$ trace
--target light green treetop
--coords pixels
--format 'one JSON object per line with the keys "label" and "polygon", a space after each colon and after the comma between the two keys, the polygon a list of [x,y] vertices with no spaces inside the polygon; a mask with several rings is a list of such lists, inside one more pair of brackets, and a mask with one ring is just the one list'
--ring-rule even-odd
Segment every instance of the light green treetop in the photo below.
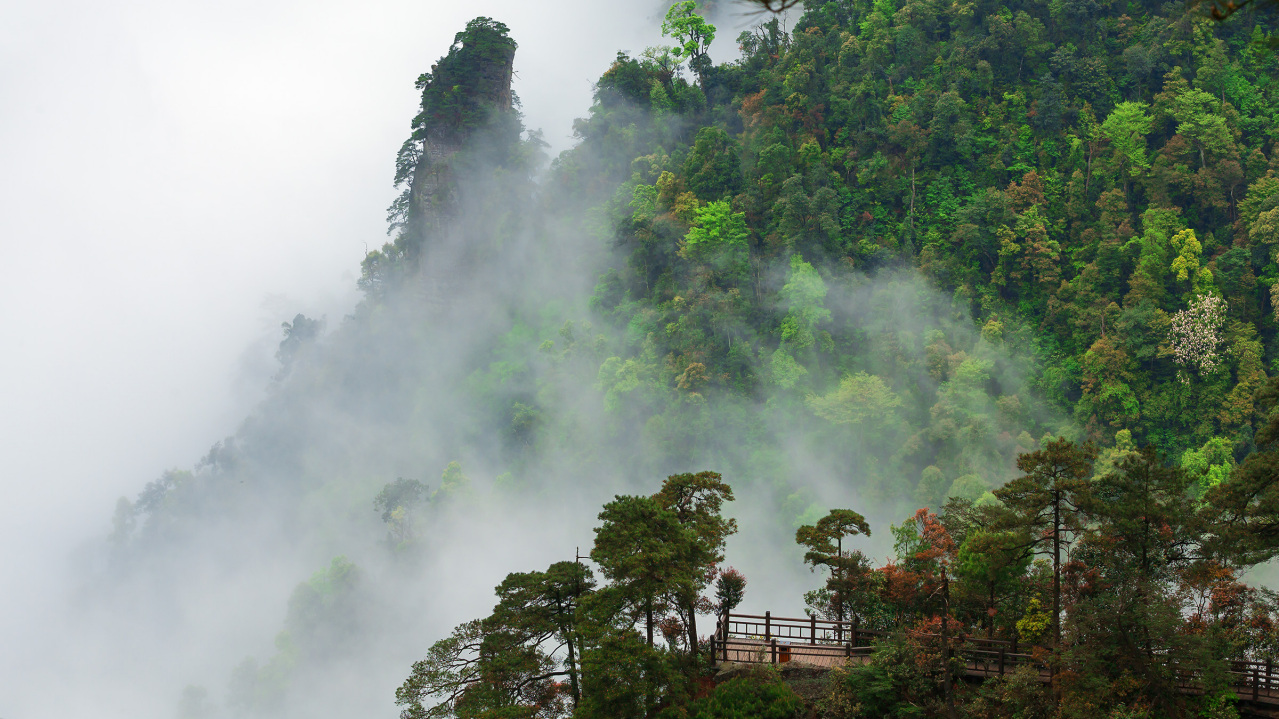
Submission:
{"label": "light green treetop", "polygon": [[709,203],[696,211],[694,223],[684,238],[688,253],[697,257],[702,257],[722,248],[745,247],[749,234],[744,213],[734,213],[729,202],[722,200]]}
{"label": "light green treetop", "polygon": [[832,313],[824,307],[824,299],[828,291],[825,283],[812,265],[804,261],[800,255],[796,254],[791,257],[791,271],[787,282],[780,291],[780,295],[789,307],[789,312],[782,324],[782,344],[799,349],[811,346],[814,341],[814,329],[818,323],[829,319]]}
{"label": "light green treetop", "polygon": [[1117,105],[1101,126],[1101,130],[1110,141],[1115,149],[1125,160],[1129,174],[1134,177],[1139,176],[1140,170],[1150,167],[1146,154],[1146,137],[1152,130],[1152,117],[1146,114],[1147,104],[1142,102],[1122,102]]}
{"label": "light green treetop", "polygon": [[1212,111],[1222,104],[1216,97],[1200,89],[1191,89],[1177,96],[1173,103],[1173,114],[1177,124],[1177,133],[1190,138],[1197,144],[1202,166],[1206,165],[1205,151],[1215,154],[1224,154],[1234,142],[1224,117]]}
{"label": "light green treetop", "polygon": [[807,398],[807,404],[817,415],[834,423],[859,425],[868,420],[883,422],[901,404],[901,400],[880,377],[863,372],[858,372],[844,378],[835,390],[823,396],[811,395]]}
{"label": "light green treetop", "polygon": [[1178,281],[1187,281],[1191,274],[1197,273],[1199,266],[1202,247],[1194,233],[1193,229],[1186,229],[1177,233],[1171,240],[1174,250],[1178,252],[1169,269],[1174,272]]}
{"label": "light green treetop", "polygon": [[473,496],[473,492],[470,478],[465,474],[459,462],[451,461],[446,467],[442,474],[440,487],[431,495],[431,501],[448,501],[452,499],[469,499]]}
{"label": "light green treetop", "polygon": [[716,28],[696,13],[696,2],[692,0],[685,0],[674,3],[668,10],[662,25],[663,35],[674,39],[679,44],[671,51],[676,58],[689,58],[692,69],[699,72],[701,61],[715,37]]}
{"label": "light green treetop", "polygon": [[1210,439],[1197,449],[1192,448],[1184,450],[1179,463],[1181,468],[1198,481],[1200,490],[1205,491],[1219,484],[1229,477],[1235,465],[1233,454],[1234,444],[1230,439],[1223,437],[1215,437]]}

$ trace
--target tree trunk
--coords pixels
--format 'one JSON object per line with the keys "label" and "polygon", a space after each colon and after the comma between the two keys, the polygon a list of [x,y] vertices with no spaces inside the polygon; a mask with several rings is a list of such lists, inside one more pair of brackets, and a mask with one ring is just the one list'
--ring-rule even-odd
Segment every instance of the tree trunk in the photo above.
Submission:
{"label": "tree trunk", "polygon": [[993,639],[994,619],[995,597],[995,582],[989,582],[989,594],[987,618],[987,639]]}
{"label": "tree trunk", "polygon": [[576,665],[575,650],[571,630],[566,638],[567,642],[568,663],[569,671],[570,685],[574,708],[575,710],[580,700],[580,692]]}
{"label": "tree trunk", "polygon": [[941,630],[941,636],[943,644],[943,669],[944,691],[948,719],[956,719],[956,714],[951,673],[951,654],[948,629],[949,601],[949,593],[948,574],[946,566],[942,563],[943,603],[943,612]]}
{"label": "tree trunk", "polygon": [[910,202],[909,217],[913,243],[915,232],[914,211],[916,192],[916,181],[915,179],[916,169],[912,163],[911,172],[911,197]]}
{"label": "tree trunk", "polygon": [[837,538],[837,549],[838,555],[835,566],[836,574],[836,588],[834,596],[837,620],[841,622],[844,620],[842,589],[842,536]]}
{"label": "tree trunk", "polygon": [[696,621],[696,596],[694,596],[690,602],[687,609],[688,613],[688,628],[689,651],[690,657],[696,658],[698,654],[698,635]]}
{"label": "tree trunk", "polygon": [[1052,679],[1052,688],[1054,700],[1059,703],[1060,697],[1058,689],[1056,674],[1060,644],[1060,605],[1061,599],[1060,576],[1061,508],[1061,493],[1060,489],[1053,489],[1053,600],[1052,619],[1053,643],[1052,647],[1053,653],[1050,669],[1050,675]]}
{"label": "tree trunk", "polygon": [[[571,623],[564,631],[564,639],[567,646],[567,662],[571,693],[573,700],[574,707],[575,709],[580,699],[580,695],[578,682],[572,628]],[[562,616],[565,614],[562,602],[556,598],[556,605],[557,613]]]}
{"label": "tree trunk", "polygon": [[646,621],[647,643],[651,649],[654,642],[654,627],[652,597],[648,596],[645,605]]}
{"label": "tree trunk", "polygon": [[1091,173],[1091,164],[1093,152],[1092,141],[1090,140],[1088,144],[1088,156],[1086,164],[1085,186],[1084,188],[1085,196],[1084,200],[1087,201],[1087,195],[1090,183]]}

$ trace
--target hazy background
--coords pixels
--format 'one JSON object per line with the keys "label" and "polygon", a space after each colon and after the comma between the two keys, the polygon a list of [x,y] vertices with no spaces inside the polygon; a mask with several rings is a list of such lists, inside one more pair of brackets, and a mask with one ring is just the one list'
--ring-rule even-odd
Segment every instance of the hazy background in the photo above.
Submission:
{"label": "hazy background", "polygon": [[[586,114],[592,83],[616,52],[659,43],[656,3],[581,0],[547,3],[508,2],[280,2],[176,3],[0,2],[0,306],[5,327],[0,363],[0,401],[5,499],[0,525],[21,535],[40,525],[49,536],[68,537],[48,524],[79,525],[90,516],[103,523],[105,505],[163,467],[188,465],[241,418],[265,385],[281,323],[300,311],[336,320],[355,303],[354,277],[365,250],[385,242],[385,208],[396,194],[390,185],[394,158],[417,107],[414,78],[446,51],[453,35],[478,14],[506,21],[519,43],[516,84],[529,128],[542,128],[555,153],[571,144],[571,119]],[[715,50],[722,56],[737,31],[725,27]],[[32,506],[58,506],[57,517],[29,511]],[[7,570],[22,553],[0,554]]]}
{"label": "hazy background", "polygon": [[[92,705],[97,716],[125,716],[98,685],[85,686],[84,674],[108,669],[84,664],[74,632],[53,626],[72,583],[69,558],[107,534],[113,503],[170,467],[189,467],[218,439],[230,433],[262,395],[272,373],[281,322],[300,312],[337,324],[358,299],[353,282],[364,252],[383,243],[395,152],[406,137],[419,99],[412,82],[440,56],[469,19],[486,14],[507,23],[518,42],[515,83],[529,128],[541,128],[554,153],[571,145],[571,121],[589,108],[591,84],[618,51],[659,44],[659,3],[570,0],[563,2],[223,2],[0,2],[0,409],[0,670],[0,716],[67,716]],[[725,60],[748,17],[722,24],[713,57]],[[279,603],[257,629],[278,628]]]}

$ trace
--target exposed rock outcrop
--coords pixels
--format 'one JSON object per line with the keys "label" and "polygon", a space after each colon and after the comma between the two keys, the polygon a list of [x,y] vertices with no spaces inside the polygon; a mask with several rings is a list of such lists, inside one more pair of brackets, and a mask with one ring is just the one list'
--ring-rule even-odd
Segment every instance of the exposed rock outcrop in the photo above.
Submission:
{"label": "exposed rock outcrop", "polygon": [[447,234],[463,207],[458,188],[468,170],[492,167],[510,152],[504,147],[518,142],[521,128],[511,87],[514,54],[517,46],[504,24],[482,16],[470,22],[465,30],[457,34],[448,54],[418,79],[417,86],[422,92],[421,112],[413,120],[413,134],[402,148],[397,163],[396,184],[407,184],[405,192],[392,208],[391,220],[402,228],[397,243],[407,257],[415,261],[435,239]]}

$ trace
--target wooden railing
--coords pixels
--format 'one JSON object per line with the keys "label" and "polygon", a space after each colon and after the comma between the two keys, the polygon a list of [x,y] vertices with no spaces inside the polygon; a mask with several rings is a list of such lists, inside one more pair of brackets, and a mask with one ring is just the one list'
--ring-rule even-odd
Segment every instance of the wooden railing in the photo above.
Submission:
{"label": "wooden railing", "polygon": [[1269,661],[1264,662],[1246,661],[1232,661],[1227,672],[1231,679],[1231,685],[1240,699],[1279,705],[1279,666],[1275,666]]}
{"label": "wooden railing", "polygon": [[[739,661],[753,663],[785,663],[797,659],[820,665],[831,665],[854,658],[868,657],[874,650],[873,641],[884,636],[882,631],[862,629],[859,620],[841,621],[808,618],[777,617],[766,611],[765,615],[722,614],[717,621],[715,634],[711,637],[711,653],[716,662]],[[1001,675],[1020,665],[1032,661],[1032,655],[1021,651],[1017,643],[997,640],[966,638],[961,641],[956,638],[954,651],[961,654],[970,664],[969,672],[979,676]]]}
{"label": "wooden railing", "polygon": [[[885,636],[884,632],[860,628],[859,620],[843,621],[773,616],[770,611],[760,615],[724,613],[719,616],[710,643],[710,653],[715,663],[733,662],[779,664],[798,661],[817,666],[836,666],[866,661],[874,651],[874,641]],[[1021,666],[1036,666],[1043,681],[1051,681],[1051,672],[1042,659],[1050,650],[1045,647],[1019,645],[1017,641],[954,636],[949,652],[963,661],[964,675],[979,679],[1004,675]],[[1279,706],[1279,664],[1241,660],[1229,662],[1227,670],[1231,687],[1241,700]],[[1177,671],[1179,688],[1186,693],[1202,693],[1203,682],[1196,672]]]}

